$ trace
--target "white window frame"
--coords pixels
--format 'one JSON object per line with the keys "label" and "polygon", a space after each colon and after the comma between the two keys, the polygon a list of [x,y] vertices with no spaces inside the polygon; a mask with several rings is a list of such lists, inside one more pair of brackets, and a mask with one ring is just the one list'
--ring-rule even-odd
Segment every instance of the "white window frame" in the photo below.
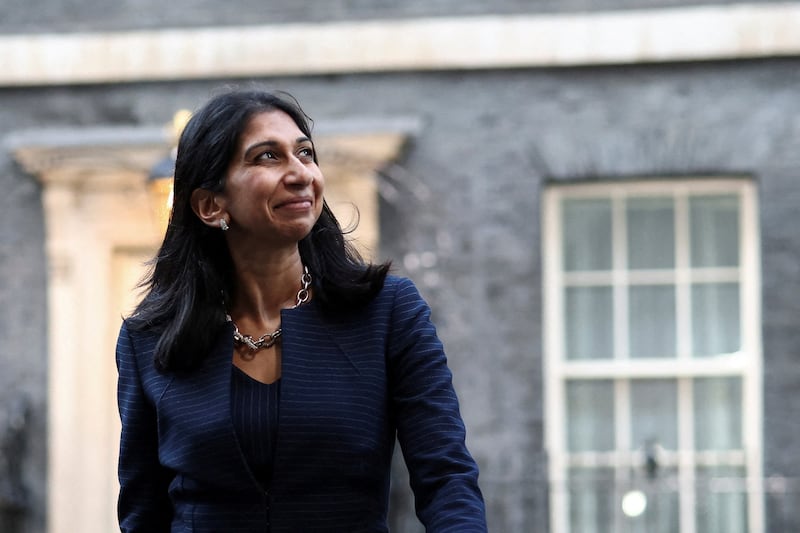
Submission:
{"label": "white window frame", "polygon": [[[751,179],[739,178],[722,179],[698,177],[692,179],[626,180],[585,183],[552,184],[545,188],[542,201],[544,330],[545,439],[549,458],[551,533],[570,533],[568,516],[566,418],[565,384],[568,379],[615,379],[615,387],[627,387],[631,378],[678,378],[679,412],[692,414],[691,396],[680,391],[692,377],[736,376],[742,379],[743,453],[732,452],[747,470],[748,533],[764,533],[764,515],[762,456],[763,409],[759,247],[756,186]],[[678,289],[677,314],[678,358],[661,360],[582,360],[566,361],[564,354],[564,287],[568,276],[571,283],[579,283],[584,275],[590,283],[593,273],[565,273],[562,264],[561,205],[565,198],[611,198],[615,242],[625,243],[623,200],[627,196],[672,195],[676,200],[676,267],[671,271],[633,274],[652,276],[653,281],[669,275],[670,283],[687,286],[691,281],[688,267],[689,231],[686,213],[689,194],[739,194],[740,267],[706,269],[700,274],[721,281],[730,280],[739,282],[742,351],[723,357],[691,359],[688,340],[691,325],[689,291]],[[680,533],[704,533],[696,530],[695,515],[694,469],[696,453],[691,443],[683,436],[679,443],[679,476],[683,484],[680,493]],[[632,273],[625,269],[624,246],[615,245],[612,273],[615,290],[615,339],[626,353],[628,331],[625,289]],[[629,429],[625,417],[616,416],[616,442],[625,442]],[[625,458],[612,454],[597,454],[597,460],[620,468]],[[683,415],[679,435],[693,437],[691,417]],[[629,406],[617,404],[614,411],[623,413]]]}

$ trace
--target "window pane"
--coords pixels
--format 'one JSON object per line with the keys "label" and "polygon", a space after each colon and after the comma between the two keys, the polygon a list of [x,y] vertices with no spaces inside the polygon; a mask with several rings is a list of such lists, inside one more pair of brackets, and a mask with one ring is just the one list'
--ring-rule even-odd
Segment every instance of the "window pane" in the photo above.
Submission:
{"label": "window pane", "polygon": [[717,283],[713,284],[692,284],[692,318],[693,354],[700,357],[739,352],[741,345],[739,312],[739,286],[735,283]]}
{"label": "window pane", "polygon": [[570,287],[565,290],[565,337],[566,358],[571,360],[584,359],[596,359],[613,358],[614,354],[613,337],[613,303],[611,287]]}
{"label": "window pane", "polygon": [[637,517],[626,516],[623,510],[620,516],[622,523],[615,531],[630,533],[680,533],[679,502],[678,490],[680,486],[677,469],[673,467],[666,468],[661,465],[653,476],[643,468],[634,469],[628,484],[621,492],[623,498],[628,491],[637,490],[645,494],[646,498],[646,505],[642,514]]}
{"label": "window pane", "polygon": [[614,449],[614,409],[613,382],[609,380],[582,380],[566,382],[567,405],[567,433],[569,450],[573,452],[590,451],[608,451]]}
{"label": "window pane", "polygon": [[691,262],[692,267],[708,267],[737,266],[739,262],[739,236],[738,197],[734,195],[722,196],[697,196],[690,199]]}
{"label": "window pane", "polygon": [[630,394],[631,412],[631,450],[646,450],[659,447],[676,451],[678,442],[677,401],[677,382],[673,380],[646,379],[631,382]]}
{"label": "window pane", "polygon": [[656,286],[631,286],[629,290],[629,349],[631,358],[653,358],[676,357],[676,328],[675,287],[670,285],[658,285]]}
{"label": "window pane", "polygon": [[615,486],[613,469],[607,468],[570,468],[568,476],[570,532],[614,533],[613,524],[615,512]]}
{"label": "window pane", "polygon": [[696,517],[697,531],[705,533],[747,533],[747,514],[746,477],[744,467],[718,466],[716,467],[699,467],[696,472],[697,486],[697,496]]}
{"label": "window pane", "polygon": [[663,197],[659,198],[629,198],[626,204],[628,243],[628,268],[635,269],[673,268],[675,263],[674,208],[672,197]]}
{"label": "window pane", "polygon": [[695,447],[699,450],[729,450],[742,448],[742,402],[741,379],[737,377],[725,378],[698,378],[694,380],[694,413]]}
{"label": "window pane", "polygon": [[564,232],[563,252],[564,256],[564,269],[568,271],[589,270],[610,270],[612,265],[612,226],[611,203],[610,199],[568,199],[563,202],[562,221]]}
{"label": "window pane", "polygon": [[[679,533],[679,507],[677,471],[673,468],[664,469],[661,476],[655,479],[646,477],[638,471],[632,471],[632,477],[627,480],[615,479],[614,469],[606,467],[589,468],[585,467],[571,467],[568,472],[568,483],[570,531],[580,533],[608,532],[613,533]],[[639,516],[627,516],[623,510],[623,498],[631,491],[638,491],[644,494],[646,500],[644,508]]]}

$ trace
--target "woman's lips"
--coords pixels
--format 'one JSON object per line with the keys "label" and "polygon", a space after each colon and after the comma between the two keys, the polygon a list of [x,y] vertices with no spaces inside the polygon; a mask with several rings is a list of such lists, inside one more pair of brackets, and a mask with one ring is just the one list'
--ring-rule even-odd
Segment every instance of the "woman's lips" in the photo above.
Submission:
{"label": "woman's lips", "polygon": [[300,210],[311,208],[313,203],[311,198],[304,197],[302,198],[297,198],[288,200],[281,203],[276,206],[276,208],[282,208]]}

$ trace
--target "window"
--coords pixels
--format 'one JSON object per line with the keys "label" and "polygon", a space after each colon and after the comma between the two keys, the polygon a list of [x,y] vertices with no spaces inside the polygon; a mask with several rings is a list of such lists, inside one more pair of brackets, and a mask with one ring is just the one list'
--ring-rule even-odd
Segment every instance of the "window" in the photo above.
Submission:
{"label": "window", "polygon": [[544,197],[544,237],[546,436],[550,457],[551,523],[553,533],[754,533],[762,531],[761,468],[761,394],[759,285],[754,185],[748,179],[677,180],[556,185],[547,188]]}

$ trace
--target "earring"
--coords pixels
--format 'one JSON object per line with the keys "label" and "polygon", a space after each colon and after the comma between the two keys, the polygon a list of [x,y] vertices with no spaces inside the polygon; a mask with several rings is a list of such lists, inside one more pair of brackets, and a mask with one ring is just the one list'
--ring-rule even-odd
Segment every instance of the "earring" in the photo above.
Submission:
{"label": "earring", "polygon": [[229,230],[229,226],[225,220],[224,218],[223,218],[219,220],[219,225],[221,230],[224,232]]}

